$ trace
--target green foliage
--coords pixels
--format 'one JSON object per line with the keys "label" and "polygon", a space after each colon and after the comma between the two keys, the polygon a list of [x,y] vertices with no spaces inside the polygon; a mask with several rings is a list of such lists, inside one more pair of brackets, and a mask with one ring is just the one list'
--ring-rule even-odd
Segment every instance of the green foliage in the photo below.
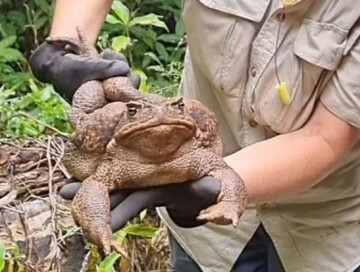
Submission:
{"label": "green foliage", "polygon": [[114,266],[116,262],[120,257],[120,255],[118,254],[113,252],[104,259],[104,261],[102,261],[97,270],[99,272],[111,272],[115,271],[114,268]]}
{"label": "green foliage", "polygon": [[3,270],[5,266],[5,262],[6,250],[4,241],[0,240],[0,272],[3,271]]}
{"label": "green foliage", "polygon": [[29,137],[37,137],[54,132],[51,128],[52,126],[57,129],[70,134],[71,128],[67,120],[67,112],[69,107],[54,91],[50,85],[43,87],[38,86],[31,78],[29,81],[30,92],[18,97],[15,90],[11,89],[4,89],[4,85],[0,90],[0,106],[1,110],[0,121],[0,137],[4,138]]}
{"label": "green foliage", "polygon": [[[154,227],[149,224],[146,219],[146,211],[143,211],[139,217],[140,221],[139,223],[130,223],[122,229],[115,233],[116,239],[119,244],[124,246],[136,237],[141,237],[150,241],[152,246],[161,234],[162,229],[158,227]],[[117,253],[113,252],[101,261],[100,256],[96,247],[92,245],[87,246],[91,253],[91,257],[90,261],[91,263],[90,270],[98,272],[113,272],[119,260],[123,262],[127,262]]]}
{"label": "green foliage", "polygon": [[0,118],[0,138],[37,137],[58,130],[68,133],[71,131],[67,118],[68,105],[53,90],[51,86],[39,83],[32,75],[30,69],[27,59],[31,53],[44,39],[48,35],[53,11],[53,7],[50,1],[40,0],[29,0],[27,1],[0,1]]}
{"label": "green foliage", "polygon": [[145,92],[156,92],[166,96],[172,96],[176,94],[177,87],[180,81],[180,76],[182,68],[182,61],[184,54],[184,48],[181,44],[184,33],[184,28],[180,16],[181,0],[165,1],[150,1],[146,0],[132,1],[123,1],[115,0],[112,6],[111,13],[107,16],[105,25],[98,44],[100,48],[110,47],[117,52],[121,52],[127,56],[129,61],[133,68],[133,72],[140,74],[142,81],[141,90]]}

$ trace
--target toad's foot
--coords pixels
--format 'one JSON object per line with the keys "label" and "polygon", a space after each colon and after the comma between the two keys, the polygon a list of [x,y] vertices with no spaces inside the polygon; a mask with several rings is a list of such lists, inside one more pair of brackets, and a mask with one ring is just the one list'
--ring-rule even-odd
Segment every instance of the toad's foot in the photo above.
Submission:
{"label": "toad's foot", "polygon": [[247,197],[244,183],[237,173],[231,168],[226,165],[222,168],[216,169],[208,173],[221,182],[221,191],[218,197],[218,203],[200,212],[198,219],[207,221],[212,222],[216,224],[226,225],[232,223],[235,228],[238,224],[239,219],[246,207],[246,201]]}
{"label": "toad's foot", "polygon": [[220,201],[220,202],[206,209],[201,211],[199,216],[197,218],[198,220],[211,222],[216,224],[223,225],[227,225],[232,223],[235,228],[238,224],[239,219],[243,212],[243,207],[237,203],[238,201],[229,202],[225,201]]}
{"label": "toad's foot", "polygon": [[[124,257],[124,258],[129,259],[130,259],[130,258],[124,248],[119,245],[116,240],[113,240],[111,243],[111,249],[112,249]],[[104,253],[107,254],[105,251],[104,249]]]}
{"label": "toad's foot", "polygon": [[99,225],[96,226],[96,228],[97,229],[93,228],[89,231],[90,230],[84,230],[88,228],[87,227],[83,227],[86,238],[93,243],[103,250],[104,254],[108,255],[114,250],[125,258],[129,259],[129,257],[125,249],[117,243],[117,242],[113,237],[112,231],[111,230],[109,226]]}
{"label": "toad's foot", "polygon": [[110,224],[110,201],[108,191],[105,185],[96,181],[91,176],[84,181],[74,199],[72,205],[72,214],[76,223],[81,226],[85,237],[91,242],[103,250],[107,256],[112,250],[115,250],[126,258],[128,258],[128,256],[124,249],[114,240]]}
{"label": "toad's foot", "polygon": [[101,235],[101,237],[91,237],[90,239],[93,241],[99,241],[100,243],[101,244],[97,243],[97,244],[103,251],[105,255],[109,255],[112,251],[113,250],[120,254],[123,257],[127,259],[129,259],[129,257],[125,249],[117,243],[117,242],[112,236],[111,230],[109,230],[105,235],[104,231]]}

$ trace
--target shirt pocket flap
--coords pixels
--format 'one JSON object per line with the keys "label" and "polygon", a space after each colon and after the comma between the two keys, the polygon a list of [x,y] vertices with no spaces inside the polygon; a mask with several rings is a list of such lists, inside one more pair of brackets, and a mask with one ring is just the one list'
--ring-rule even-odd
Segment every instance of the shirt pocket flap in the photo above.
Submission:
{"label": "shirt pocket flap", "polygon": [[[234,15],[252,21],[256,22],[260,22],[264,16],[265,12],[268,7],[270,0],[225,0],[227,1],[221,0],[199,0],[202,4],[208,7],[225,13]],[[189,0],[192,1],[194,0]]]}
{"label": "shirt pocket flap", "polygon": [[348,31],[342,29],[334,25],[330,24],[317,22],[309,19],[304,19],[294,42],[294,47],[293,49],[295,54],[306,61],[328,70],[335,70],[342,58],[347,41]]}

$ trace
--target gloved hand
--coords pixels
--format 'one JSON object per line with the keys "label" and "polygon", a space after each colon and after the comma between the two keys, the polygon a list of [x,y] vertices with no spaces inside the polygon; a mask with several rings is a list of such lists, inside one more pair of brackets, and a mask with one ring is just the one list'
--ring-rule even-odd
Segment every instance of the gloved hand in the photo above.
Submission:
{"label": "gloved hand", "polygon": [[[90,80],[102,80],[110,77],[119,76],[128,76],[130,73],[130,68],[126,59],[122,54],[117,54],[109,50],[103,53],[102,58],[96,59],[91,59],[76,55],[69,50],[58,44],[47,43],[45,42],[36,49],[30,59],[30,65],[33,73],[40,81],[53,84],[56,91],[67,100],[71,102],[73,95],[79,86]],[[140,84],[140,77],[133,77],[132,81],[135,88],[138,88]]]}
{"label": "gloved hand", "polygon": [[[120,229],[130,220],[139,214],[143,210],[150,207],[158,207],[162,206],[166,207],[170,217],[178,226],[186,228],[195,227],[206,223],[197,220],[196,218],[201,210],[206,208],[216,203],[221,187],[220,181],[208,176],[200,179],[196,181],[178,184],[173,184],[135,190],[121,190],[113,192],[110,196],[111,202],[111,226],[113,231]],[[81,184],[75,180],[70,180],[72,182],[62,187],[59,194],[64,198],[70,200],[74,197]]]}

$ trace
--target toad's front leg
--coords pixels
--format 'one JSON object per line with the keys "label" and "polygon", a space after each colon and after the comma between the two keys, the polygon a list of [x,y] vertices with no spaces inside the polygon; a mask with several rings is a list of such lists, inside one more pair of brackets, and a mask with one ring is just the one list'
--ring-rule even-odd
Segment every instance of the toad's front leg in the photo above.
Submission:
{"label": "toad's front leg", "polygon": [[74,198],[72,205],[72,214],[77,224],[81,226],[85,236],[87,239],[98,246],[103,249],[106,255],[110,253],[111,249],[113,249],[125,257],[127,257],[126,251],[118,245],[112,235],[112,231],[110,225],[110,200],[108,191],[105,185],[95,180],[91,176],[85,180]]}
{"label": "toad's front leg", "polygon": [[208,174],[221,182],[221,190],[216,204],[200,212],[198,219],[207,221],[212,222],[218,224],[224,224],[226,225],[232,223],[234,227],[237,226],[239,219],[246,207],[246,202],[247,196],[245,186],[243,181],[235,171],[231,167],[227,166],[224,161],[222,166],[211,170]]}

